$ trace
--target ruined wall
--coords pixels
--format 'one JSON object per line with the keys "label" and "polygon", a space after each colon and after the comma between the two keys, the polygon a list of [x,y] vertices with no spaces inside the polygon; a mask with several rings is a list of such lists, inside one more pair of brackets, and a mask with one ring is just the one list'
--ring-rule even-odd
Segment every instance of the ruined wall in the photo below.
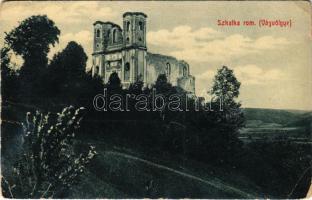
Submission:
{"label": "ruined wall", "polygon": [[190,93],[195,94],[195,77],[190,75],[186,77],[182,77],[178,79],[178,83],[179,87],[183,88],[184,90],[189,92]]}
{"label": "ruined wall", "polygon": [[172,85],[176,86],[177,84],[177,78],[181,76],[180,72],[180,68],[181,64],[176,58],[170,56],[166,56],[158,54],[153,54],[148,52],[146,57],[147,63],[147,71],[148,69],[147,78],[147,84],[152,84],[156,81],[158,76],[161,74],[166,74],[167,76],[168,81],[172,83]]}
{"label": "ruined wall", "polygon": [[178,60],[174,57],[157,54],[153,54],[148,52],[146,57],[147,65],[147,80],[146,82],[148,86],[154,84],[160,74],[166,74],[168,81],[174,86],[178,86],[189,92],[194,93],[195,91],[195,78],[189,74],[189,65],[184,61]]}

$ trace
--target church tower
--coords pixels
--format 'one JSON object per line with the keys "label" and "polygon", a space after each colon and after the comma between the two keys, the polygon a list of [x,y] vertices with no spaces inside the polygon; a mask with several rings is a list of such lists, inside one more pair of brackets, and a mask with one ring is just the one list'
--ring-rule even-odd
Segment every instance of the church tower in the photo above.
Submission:
{"label": "church tower", "polygon": [[123,38],[124,48],[123,55],[122,80],[125,86],[129,85],[131,83],[135,82],[139,80],[146,83],[147,70],[146,56],[147,49],[146,44],[146,20],[147,16],[143,13],[139,12],[126,12],[123,16]]}

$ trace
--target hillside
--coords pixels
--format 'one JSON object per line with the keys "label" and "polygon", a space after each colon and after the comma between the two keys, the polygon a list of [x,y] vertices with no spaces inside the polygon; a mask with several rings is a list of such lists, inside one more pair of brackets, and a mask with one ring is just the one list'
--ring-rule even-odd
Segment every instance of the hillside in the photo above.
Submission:
{"label": "hillside", "polygon": [[251,108],[244,108],[243,110],[247,121],[255,121],[257,122],[278,124],[283,126],[292,125],[299,125],[306,124],[309,120],[310,119],[311,121],[311,114],[312,112],[306,111],[287,110],[271,109]]}
{"label": "hillside", "polygon": [[312,112],[307,112],[309,113],[304,113],[298,116],[297,119],[294,120],[289,122],[288,124],[287,122],[287,126],[311,126],[312,120]]}
{"label": "hillside", "polygon": [[93,144],[96,144],[99,154],[93,162],[89,172],[83,178],[82,184],[77,185],[70,198],[140,198],[144,197],[149,198],[250,198],[263,197],[256,186],[249,180],[244,177],[237,174],[234,175],[228,172],[221,171],[210,166],[187,159],[184,163],[173,157],[161,158],[156,156],[150,157],[131,150],[117,147],[109,148],[103,143],[94,141]]}

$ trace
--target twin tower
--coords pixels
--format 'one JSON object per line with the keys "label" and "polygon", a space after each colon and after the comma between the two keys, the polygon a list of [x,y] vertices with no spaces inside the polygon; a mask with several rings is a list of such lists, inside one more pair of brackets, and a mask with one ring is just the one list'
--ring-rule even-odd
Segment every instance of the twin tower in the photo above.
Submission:
{"label": "twin tower", "polygon": [[152,86],[160,75],[166,75],[168,81],[174,86],[178,86],[192,95],[195,94],[195,77],[190,74],[190,68],[188,63],[182,60],[179,60],[171,56],[164,55],[147,52],[146,41],[146,20],[147,16],[143,13],[139,12],[127,12],[123,14],[123,28],[116,24],[111,22],[106,22],[96,21],[94,24],[94,35],[92,61],[92,75],[101,77],[104,83],[108,83],[110,75],[114,72],[117,73],[124,88],[128,88],[130,84],[139,81],[143,81],[144,85],[148,87]]}
{"label": "twin tower", "polygon": [[96,21],[94,24],[94,38],[92,60],[92,74],[101,76],[106,84],[112,72],[116,72],[125,88],[134,82],[140,80],[146,83],[147,72],[146,53],[147,55],[146,38],[146,20],[147,16],[143,13],[139,12],[127,12],[123,14],[123,28],[116,24],[111,22]]}

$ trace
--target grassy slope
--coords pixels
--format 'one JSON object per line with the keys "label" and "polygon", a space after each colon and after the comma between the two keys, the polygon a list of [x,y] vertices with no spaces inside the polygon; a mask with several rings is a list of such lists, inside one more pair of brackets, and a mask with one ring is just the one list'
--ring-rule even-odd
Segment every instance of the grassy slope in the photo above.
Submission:
{"label": "grassy slope", "polygon": [[244,177],[226,172],[220,171],[204,164],[189,160],[182,162],[177,158],[169,157],[165,157],[161,158],[157,156],[152,157],[129,150],[117,148],[110,148],[105,144],[98,141],[91,142],[95,145],[99,154],[92,164],[89,172],[85,176],[82,183],[75,188],[72,198],[80,197],[81,198],[141,198],[145,197],[150,198],[240,198],[248,198],[263,197],[255,185]]}

